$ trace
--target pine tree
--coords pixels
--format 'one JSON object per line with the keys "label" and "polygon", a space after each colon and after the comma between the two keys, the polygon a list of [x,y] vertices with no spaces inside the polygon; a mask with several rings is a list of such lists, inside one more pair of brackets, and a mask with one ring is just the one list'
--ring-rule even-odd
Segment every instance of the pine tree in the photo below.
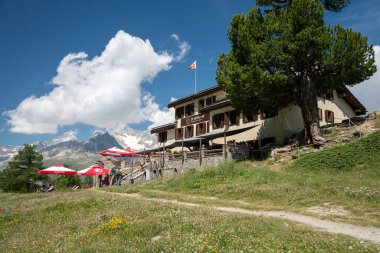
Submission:
{"label": "pine tree", "polygon": [[336,89],[357,84],[371,77],[376,71],[373,47],[367,44],[367,38],[356,32],[338,25],[334,27],[326,26],[324,20],[324,8],[320,0],[292,0],[290,4],[273,12],[254,8],[246,15],[237,15],[233,17],[228,33],[231,49],[228,54],[223,53],[219,56],[216,77],[217,83],[225,89],[234,107],[245,112],[258,112],[258,110],[274,111],[290,105],[298,105],[301,109],[307,140],[316,146],[325,146],[325,141],[320,132],[317,105],[317,94],[327,93]]}
{"label": "pine tree", "polygon": [[38,179],[46,179],[47,177],[43,175],[38,175],[37,172],[38,170],[43,169],[43,157],[40,153],[36,152],[34,145],[24,145],[24,147],[20,150],[18,152],[8,164],[6,169],[0,172],[0,189],[5,191],[24,192],[28,190],[28,186],[29,182]]}

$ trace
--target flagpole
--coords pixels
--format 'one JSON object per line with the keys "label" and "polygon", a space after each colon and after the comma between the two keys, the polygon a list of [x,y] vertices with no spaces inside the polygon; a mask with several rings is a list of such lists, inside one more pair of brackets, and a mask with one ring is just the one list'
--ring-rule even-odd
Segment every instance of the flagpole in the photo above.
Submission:
{"label": "flagpole", "polygon": [[197,91],[196,92],[197,89],[196,83],[197,79],[196,76],[197,68],[195,68],[195,94]]}

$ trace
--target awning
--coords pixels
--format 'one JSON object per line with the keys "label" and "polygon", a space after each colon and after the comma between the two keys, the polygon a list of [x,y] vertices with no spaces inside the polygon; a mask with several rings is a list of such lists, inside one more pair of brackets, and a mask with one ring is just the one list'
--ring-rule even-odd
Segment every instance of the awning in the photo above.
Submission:
{"label": "awning", "polygon": [[[251,129],[258,126],[259,125],[254,125],[256,126],[252,126],[248,127],[225,131],[222,129],[214,131],[208,133],[193,137],[184,139],[182,143],[182,140],[178,140],[175,142],[166,146],[165,144],[165,149],[169,149],[177,147],[181,147],[183,142],[183,146],[187,146],[190,144],[197,144],[201,141],[212,140],[222,137],[226,136],[226,137],[242,133]],[[162,151],[164,147],[162,146],[157,148],[147,149],[144,151],[136,152],[140,154],[146,153],[157,152]]]}
{"label": "awning", "polygon": [[258,126],[259,125],[254,125],[256,126],[253,126],[242,128],[231,130],[223,131],[222,129],[219,131],[215,131],[211,132],[198,136],[200,138],[208,140],[212,140],[218,138],[226,136],[226,137],[242,133],[251,129]]}

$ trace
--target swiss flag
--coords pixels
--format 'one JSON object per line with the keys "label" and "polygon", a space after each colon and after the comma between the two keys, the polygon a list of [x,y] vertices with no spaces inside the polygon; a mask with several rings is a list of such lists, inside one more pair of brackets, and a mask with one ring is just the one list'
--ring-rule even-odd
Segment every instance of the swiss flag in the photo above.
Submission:
{"label": "swiss flag", "polygon": [[189,67],[188,65],[188,69],[193,70],[191,69],[196,69],[196,61],[194,61]]}

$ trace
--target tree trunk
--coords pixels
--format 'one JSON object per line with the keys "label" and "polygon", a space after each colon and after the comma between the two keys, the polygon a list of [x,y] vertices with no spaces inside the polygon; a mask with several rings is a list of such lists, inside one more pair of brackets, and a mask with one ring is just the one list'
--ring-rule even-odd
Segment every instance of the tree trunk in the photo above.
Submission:
{"label": "tree trunk", "polygon": [[317,91],[315,82],[309,77],[305,77],[302,81],[300,93],[300,99],[299,105],[301,108],[301,112],[303,117],[305,132],[306,143],[310,143],[317,147],[326,146],[326,140],[322,136],[319,125],[318,111],[317,98]]}

